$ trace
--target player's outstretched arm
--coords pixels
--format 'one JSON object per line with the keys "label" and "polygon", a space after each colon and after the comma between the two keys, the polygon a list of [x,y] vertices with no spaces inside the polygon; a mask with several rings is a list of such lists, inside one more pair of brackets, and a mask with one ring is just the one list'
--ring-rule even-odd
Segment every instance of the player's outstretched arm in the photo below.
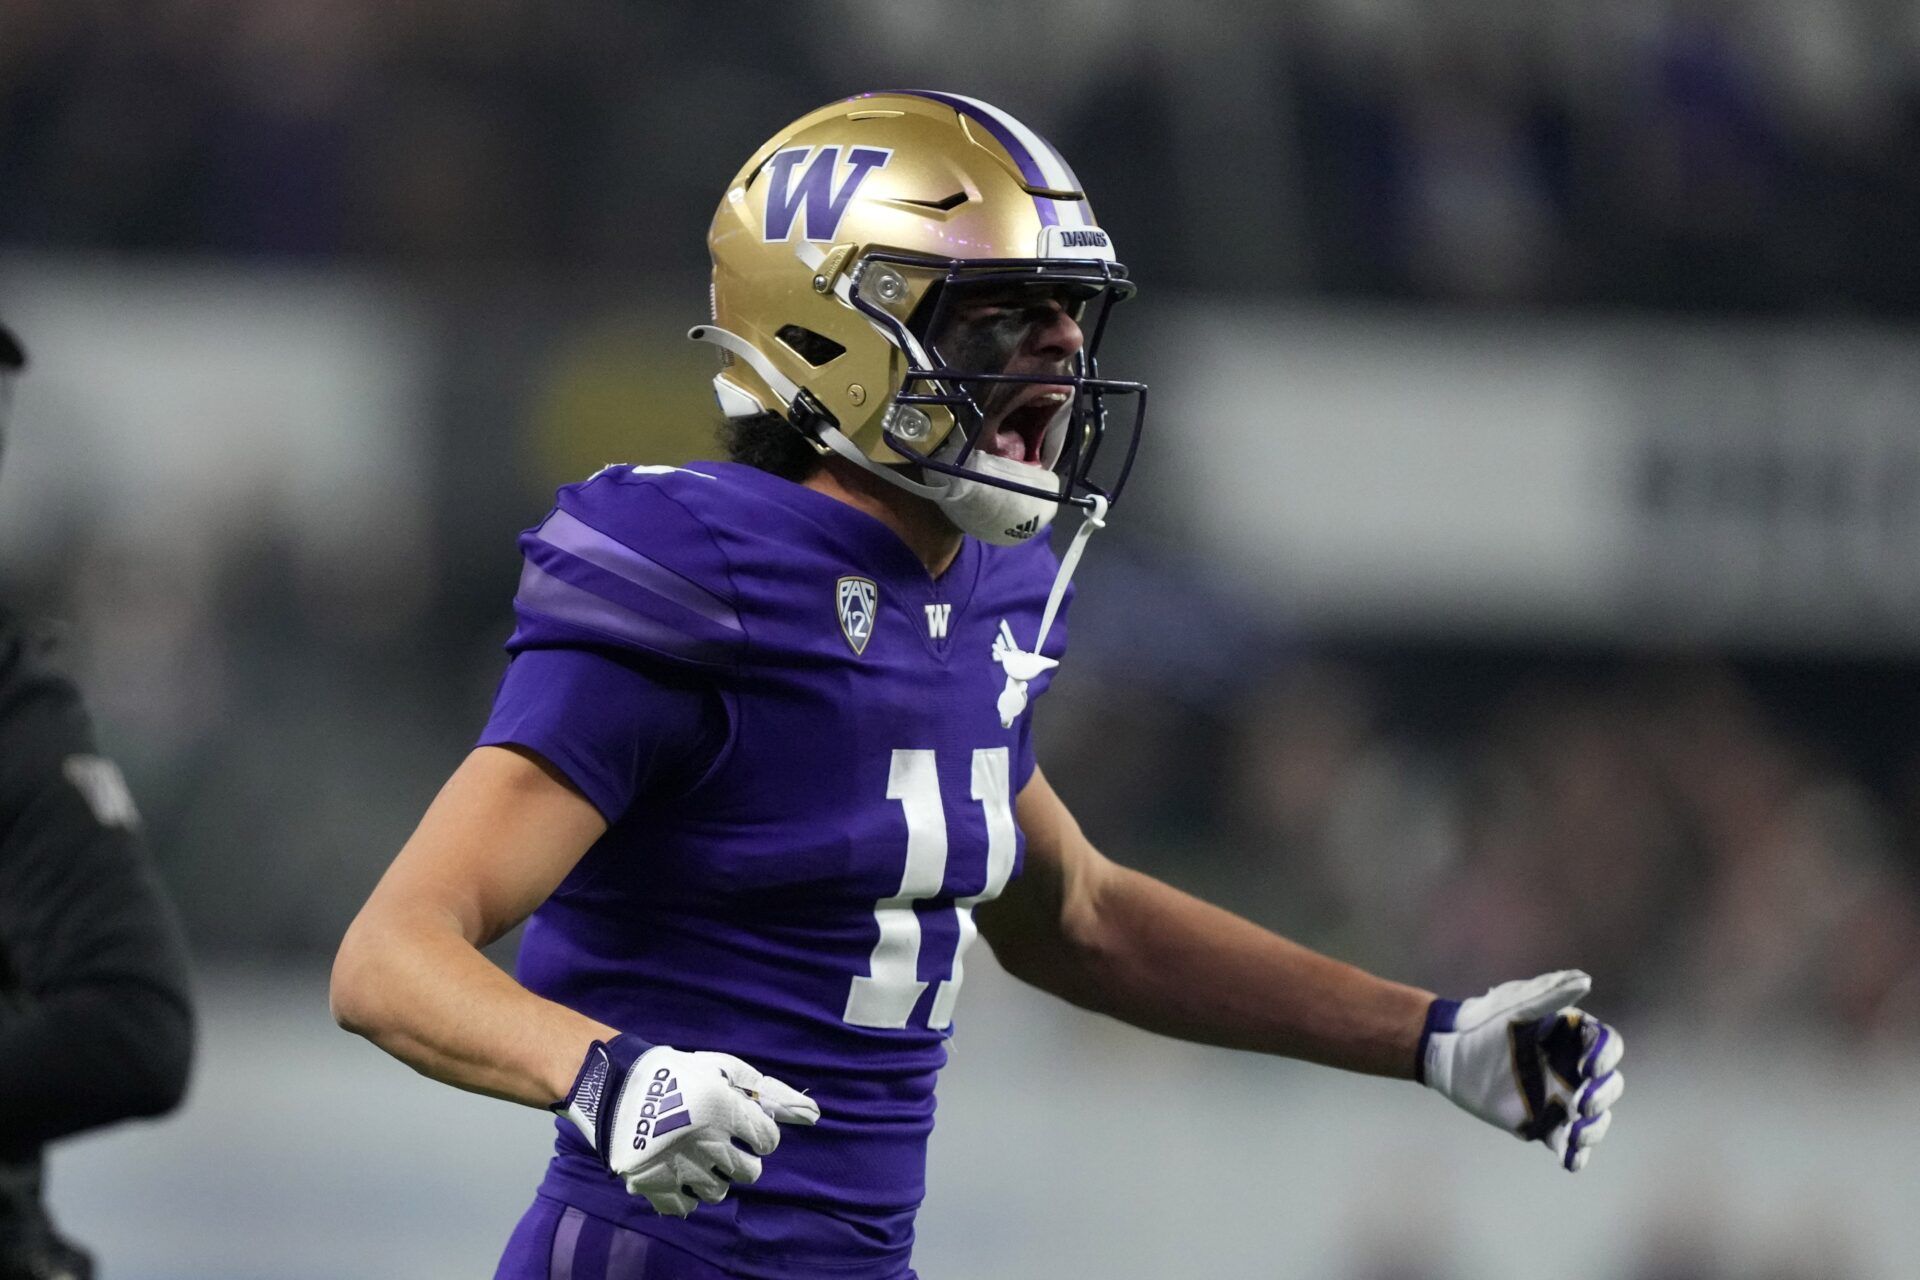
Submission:
{"label": "player's outstretched arm", "polygon": [[1586,975],[1571,971],[1506,985],[1466,1002],[1447,1001],[1326,957],[1161,882],[1110,862],[1093,847],[1039,770],[1017,799],[1016,815],[1026,839],[1026,872],[1000,899],[977,909],[978,925],[1004,967],[1021,979],[1073,1003],[1178,1038],[1293,1057],[1365,1073],[1420,1080],[1480,1118],[1523,1138],[1546,1141],[1569,1169],[1579,1169],[1610,1123],[1608,1110],[1621,1091],[1619,1034],[1570,1005],[1588,989]]}
{"label": "player's outstretched arm", "polygon": [[[753,1182],[780,1138],[775,1121],[813,1124],[819,1108],[798,1092],[730,1055],[656,1046],[531,993],[491,963],[479,950],[517,924],[548,896],[606,828],[601,814],[544,759],[515,748],[481,747],[456,770],[347,932],[335,960],[330,995],[335,1020],[432,1078],[473,1091],[559,1111],[575,1124],[617,1177],[661,1212],[685,1216],[698,1202],[717,1203],[734,1182]],[[676,1112],[669,1122],[654,1123],[668,1109]]]}

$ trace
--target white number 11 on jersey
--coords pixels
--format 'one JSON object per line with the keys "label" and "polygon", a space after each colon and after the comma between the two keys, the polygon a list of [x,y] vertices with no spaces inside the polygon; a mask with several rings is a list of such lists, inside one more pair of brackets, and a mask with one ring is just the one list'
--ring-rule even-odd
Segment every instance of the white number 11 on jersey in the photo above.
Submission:
{"label": "white number 11 on jersey", "polygon": [[[869,976],[854,976],[843,1017],[849,1024],[880,1028],[904,1028],[928,983],[918,979],[921,932],[915,902],[938,896],[946,877],[949,839],[933,749],[903,749],[893,751],[886,798],[901,802],[907,826],[906,864],[898,893],[875,903],[879,937],[871,955]],[[958,931],[950,978],[940,981],[927,1021],[931,1029],[949,1026],[963,977],[963,958],[977,932],[972,915],[974,905],[997,897],[1011,876],[1017,840],[1011,799],[1009,750],[1004,747],[976,749],[972,754],[971,797],[982,805],[988,838],[986,882],[980,894],[954,900]]]}

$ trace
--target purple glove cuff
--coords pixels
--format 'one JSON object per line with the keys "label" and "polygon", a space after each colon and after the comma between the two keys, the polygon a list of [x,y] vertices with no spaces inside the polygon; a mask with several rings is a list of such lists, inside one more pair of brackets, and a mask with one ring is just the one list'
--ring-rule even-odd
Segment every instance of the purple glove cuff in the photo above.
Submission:
{"label": "purple glove cuff", "polygon": [[1426,1085],[1426,1063],[1428,1046],[1432,1036],[1437,1033],[1448,1033],[1454,1030],[1461,1001],[1443,998],[1437,998],[1430,1004],[1417,1046],[1414,1067],[1414,1080],[1421,1085]]}
{"label": "purple glove cuff", "polygon": [[620,1091],[634,1062],[655,1046],[635,1035],[621,1034],[606,1042],[596,1041],[591,1045],[567,1097],[549,1109],[569,1118],[589,1136],[596,1153],[605,1156],[607,1131],[618,1105]]}

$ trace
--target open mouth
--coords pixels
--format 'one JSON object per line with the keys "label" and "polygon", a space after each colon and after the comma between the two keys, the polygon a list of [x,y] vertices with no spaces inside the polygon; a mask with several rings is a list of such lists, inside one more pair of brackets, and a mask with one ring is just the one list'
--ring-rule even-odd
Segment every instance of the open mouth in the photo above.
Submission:
{"label": "open mouth", "polygon": [[1043,448],[1048,428],[1071,398],[1069,390],[1063,387],[1042,386],[1026,392],[989,421],[978,447],[988,453],[1030,465],[1043,466]]}

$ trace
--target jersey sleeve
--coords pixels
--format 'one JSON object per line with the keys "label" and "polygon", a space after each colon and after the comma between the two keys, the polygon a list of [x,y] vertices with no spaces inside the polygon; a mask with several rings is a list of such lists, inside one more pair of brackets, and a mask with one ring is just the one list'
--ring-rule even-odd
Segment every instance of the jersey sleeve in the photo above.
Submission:
{"label": "jersey sleeve", "polygon": [[681,791],[700,781],[725,745],[730,725],[721,698],[708,682],[639,663],[608,651],[577,648],[535,648],[513,657],[497,693],[492,715],[477,745],[518,745],[534,751],[562,772],[612,826],[643,793]]}
{"label": "jersey sleeve", "polygon": [[740,663],[747,643],[726,559],[710,532],[674,491],[682,486],[719,483],[702,473],[681,470],[616,467],[560,491],[554,511],[520,538],[524,566],[515,599],[516,628],[507,645],[510,652],[549,647],[606,647],[683,670],[722,670]]}

